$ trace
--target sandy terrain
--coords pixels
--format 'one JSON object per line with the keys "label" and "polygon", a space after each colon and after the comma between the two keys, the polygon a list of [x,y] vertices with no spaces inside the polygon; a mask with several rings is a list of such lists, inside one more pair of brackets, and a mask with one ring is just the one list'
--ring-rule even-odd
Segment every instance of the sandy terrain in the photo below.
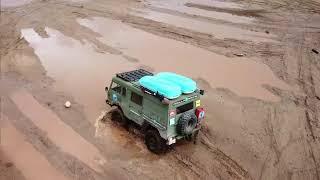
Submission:
{"label": "sandy terrain", "polygon": [[[0,38],[1,82],[0,86],[1,102],[1,112],[0,179],[84,179],[264,179],[305,179],[320,180],[320,53],[320,21],[320,0],[245,0],[241,1],[201,0],[1,0]],[[180,141],[164,155],[154,155],[147,150],[140,134],[133,128],[127,130],[110,121],[102,122],[102,117],[111,109],[105,105],[105,89],[114,73],[140,68],[155,72],[172,71],[192,77],[207,92],[201,101],[206,110],[206,119],[197,144]],[[63,105],[68,99],[73,106],[67,110]]]}

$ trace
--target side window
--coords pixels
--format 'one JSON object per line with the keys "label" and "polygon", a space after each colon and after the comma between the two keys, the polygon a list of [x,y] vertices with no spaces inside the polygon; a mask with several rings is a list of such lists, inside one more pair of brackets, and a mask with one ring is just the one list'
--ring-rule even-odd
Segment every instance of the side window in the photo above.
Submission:
{"label": "side window", "polygon": [[122,94],[125,98],[126,94],[126,88],[124,86],[122,89]]}
{"label": "side window", "polygon": [[114,82],[113,81],[111,88],[113,90],[119,93],[121,93],[121,86],[118,84]]}
{"label": "side window", "polygon": [[133,92],[131,94],[131,101],[137,104],[138,105],[142,106],[143,97]]}

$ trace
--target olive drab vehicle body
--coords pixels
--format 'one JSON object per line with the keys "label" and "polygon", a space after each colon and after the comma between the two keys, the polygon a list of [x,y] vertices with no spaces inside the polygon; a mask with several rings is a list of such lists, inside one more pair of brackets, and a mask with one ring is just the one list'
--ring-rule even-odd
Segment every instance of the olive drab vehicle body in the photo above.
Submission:
{"label": "olive drab vehicle body", "polygon": [[[198,133],[200,129],[200,124],[204,117],[204,110],[201,106],[200,96],[203,95],[203,90],[196,89],[192,92],[185,94],[181,93],[181,95],[173,99],[168,99],[165,95],[158,92],[151,91],[150,89],[142,86],[139,81],[140,79],[155,76],[152,73],[142,69],[120,73],[113,77],[110,86],[105,88],[107,95],[106,102],[111,106],[116,106],[122,118],[126,121],[132,121],[140,127],[146,135],[145,139],[148,149],[154,152],[160,152],[164,145],[170,145],[174,143],[179,139],[186,137],[191,137]],[[168,83],[164,90],[174,86],[174,84]],[[161,80],[160,82],[165,84],[167,82]]]}

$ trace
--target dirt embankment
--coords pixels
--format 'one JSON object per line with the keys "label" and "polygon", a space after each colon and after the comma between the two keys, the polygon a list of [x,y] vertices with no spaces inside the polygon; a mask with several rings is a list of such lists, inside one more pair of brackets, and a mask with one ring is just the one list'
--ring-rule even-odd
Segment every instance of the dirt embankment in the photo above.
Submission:
{"label": "dirt embankment", "polygon": [[[156,5],[148,1],[93,1],[83,2],[59,1],[36,1],[26,5],[1,9],[0,34],[1,80],[1,112],[7,116],[10,123],[24,136],[26,141],[43,157],[66,178],[75,179],[131,178],[160,179],[168,178],[177,179],[320,179],[320,56],[311,50],[316,49],[320,52],[320,27],[319,2],[309,0],[297,1],[267,1],[259,0],[238,2],[241,6],[230,4],[225,7],[218,4],[204,4],[194,1],[180,5],[169,5]],[[222,75],[214,73],[220,71],[212,66],[212,74],[208,75],[191,74],[207,92],[202,101],[207,111],[206,121],[197,145],[185,143],[179,143],[165,155],[157,156],[150,154],[143,145],[143,140],[134,134],[109,123],[103,125],[101,134],[97,134],[97,130],[94,125],[95,117],[99,116],[101,111],[105,111],[103,90],[104,84],[98,83],[107,81],[112,76],[111,72],[130,67],[142,67],[152,70],[164,69],[162,64],[147,63],[158,58],[149,55],[163,49],[164,44],[156,44],[158,39],[180,46],[187,47],[194,52],[207,52],[229,57],[224,61],[246,61],[237,58],[237,54],[243,54],[252,61],[266,64],[279,79],[290,85],[291,89],[285,90],[266,84],[265,89],[281,99],[276,102],[249,97],[242,97],[238,94],[223,87],[214,87],[215,83],[204,77]],[[85,151],[73,151],[69,148],[53,134],[49,126],[37,124],[37,117],[31,116],[32,112],[42,111],[44,108],[50,110],[54,120],[59,122],[64,127],[71,127],[73,135],[65,133],[66,139],[74,138],[76,142],[87,142],[97,149],[106,160],[106,163],[90,157]],[[154,43],[154,51],[143,53],[129,44],[122,44],[115,34],[113,39],[97,30],[80,24],[78,19],[85,19],[92,23],[95,17],[102,17],[113,23],[108,27],[127,27],[128,33],[135,32],[151,39],[139,39],[134,43],[141,42]],[[98,70],[84,71],[91,68],[87,61],[81,60],[91,58],[92,64],[99,63],[96,59],[111,59],[123,64],[106,64],[104,72],[92,77],[111,76],[97,81],[93,79],[86,80],[86,76],[90,77]],[[232,28],[238,28],[239,35],[243,30],[258,37],[251,40],[245,40],[238,38],[219,38],[219,33],[226,36],[232,34]],[[4,168],[8,175],[23,179],[19,167],[11,166],[10,161],[1,156],[1,162],[5,162],[0,171]],[[212,33],[185,26],[190,20],[201,27],[222,26],[226,32],[212,31]],[[62,77],[72,82],[73,89],[61,80],[58,69],[69,68],[67,61],[74,57],[79,59]],[[21,29],[31,29],[38,38],[36,42],[22,37]],[[35,51],[40,40],[59,50],[50,52],[50,48],[45,51]],[[244,18],[248,23],[239,22],[226,15],[219,19],[218,14],[210,15],[214,12],[230,14]],[[92,47],[82,48],[83,52],[75,53],[70,46],[74,48],[90,42]],[[73,102],[71,109],[67,110],[62,106],[66,99]],[[80,83],[93,81],[92,91],[86,91],[89,87]],[[22,107],[24,98],[29,100],[31,109]],[[63,64],[50,64],[50,59],[62,59]],[[15,95],[22,89],[26,95],[17,100]],[[134,13],[138,10],[150,12],[155,16]],[[69,73],[76,70],[81,78],[73,78]],[[170,52],[177,57],[182,57],[179,52]],[[187,67],[187,63],[175,65]],[[115,33],[104,28],[107,33]],[[238,82],[231,83],[241,87]],[[195,50],[188,45],[201,49]],[[267,37],[268,41],[259,41]],[[59,67],[51,71],[52,66]],[[248,17],[255,17],[252,22]],[[71,50],[66,53],[62,49]],[[128,43],[133,38],[127,38]],[[237,73],[235,68],[231,73]],[[95,169],[97,164],[101,169]],[[49,38],[60,37],[55,40]],[[262,76],[259,72],[255,76]],[[167,19],[172,17],[172,22]]]}

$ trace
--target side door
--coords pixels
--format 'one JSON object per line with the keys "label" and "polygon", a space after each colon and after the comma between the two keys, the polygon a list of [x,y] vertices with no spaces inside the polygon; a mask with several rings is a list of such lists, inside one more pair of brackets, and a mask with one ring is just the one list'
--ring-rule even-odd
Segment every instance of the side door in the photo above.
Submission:
{"label": "side door", "polygon": [[108,94],[109,98],[108,99],[110,100],[111,104],[113,104],[120,105],[122,101],[122,97],[121,92],[122,94],[122,89],[120,85],[118,83],[114,82],[112,82],[111,86],[110,84],[110,89]]}
{"label": "side door", "polygon": [[131,90],[129,102],[128,104],[129,108],[129,114],[132,120],[136,122],[138,124],[142,125],[143,121],[142,115],[142,111],[143,107],[142,108],[143,100],[143,96],[139,95],[139,94],[132,91]]}

